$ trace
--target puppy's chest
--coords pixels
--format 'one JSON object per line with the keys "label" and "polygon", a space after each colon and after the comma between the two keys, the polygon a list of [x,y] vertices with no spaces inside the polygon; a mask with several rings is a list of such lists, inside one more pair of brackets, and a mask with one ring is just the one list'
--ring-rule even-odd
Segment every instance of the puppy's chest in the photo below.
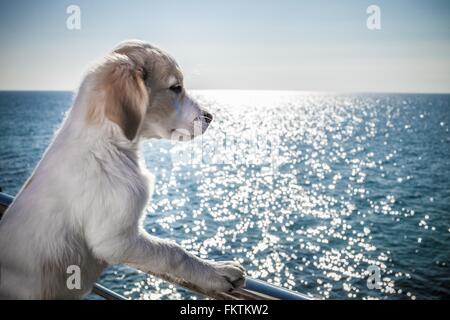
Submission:
{"label": "puppy's chest", "polygon": [[142,177],[142,183],[144,183],[147,187],[147,196],[151,199],[154,189],[155,179],[154,175],[144,167],[144,168],[141,169]]}
{"label": "puppy's chest", "polygon": [[137,176],[133,179],[128,180],[128,184],[125,188],[124,192],[127,194],[127,198],[137,204],[139,204],[143,207],[147,205],[151,198],[154,188],[154,182],[155,178],[146,168],[142,168]]}
{"label": "puppy's chest", "polygon": [[85,188],[94,192],[89,196],[95,204],[96,211],[120,214],[120,213],[133,214],[141,214],[142,210],[147,206],[154,188],[154,176],[143,166],[125,169],[129,170],[118,170],[111,172],[102,172],[96,175],[93,174],[93,185]]}

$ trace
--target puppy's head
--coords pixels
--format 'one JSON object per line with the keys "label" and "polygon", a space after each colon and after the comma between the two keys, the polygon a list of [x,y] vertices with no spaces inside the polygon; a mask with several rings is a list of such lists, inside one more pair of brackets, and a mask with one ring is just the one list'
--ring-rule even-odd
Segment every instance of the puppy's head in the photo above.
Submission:
{"label": "puppy's head", "polygon": [[[105,100],[104,117],[119,126],[123,134],[128,140],[132,141],[140,137],[185,140],[191,139],[197,135],[204,133],[212,120],[212,115],[200,107],[196,101],[186,92],[183,81],[183,76],[179,67],[172,57],[160,49],[142,41],[134,40],[121,43],[100,63],[94,71],[96,78],[96,90],[103,93]],[[88,119],[95,119],[98,115],[98,110],[94,105],[88,114]]]}

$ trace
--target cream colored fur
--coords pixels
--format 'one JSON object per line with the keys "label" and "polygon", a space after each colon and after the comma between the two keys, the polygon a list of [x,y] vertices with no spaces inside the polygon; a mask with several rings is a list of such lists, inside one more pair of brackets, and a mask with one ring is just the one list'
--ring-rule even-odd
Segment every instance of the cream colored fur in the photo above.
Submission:
{"label": "cream colored fur", "polygon": [[[243,283],[244,269],[236,262],[215,262],[199,259],[176,244],[150,235],[144,230],[141,223],[145,207],[149,204],[154,178],[147,170],[139,154],[139,145],[144,139],[157,138],[169,139],[181,134],[185,138],[194,138],[194,123],[199,122],[203,133],[213,117],[201,108],[184,90],[182,74],[174,59],[160,49],[141,41],[134,40],[122,43],[104,58],[97,62],[85,75],[72,107],[58,132],[28,181],[20,191],[0,222],[0,297],[8,299],[80,299],[85,297],[104,268],[113,264],[127,264],[146,272],[166,274],[187,280],[208,291],[228,291]],[[67,284],[67,269],[72,264],[81,268],[81,289],[68,289]]]}

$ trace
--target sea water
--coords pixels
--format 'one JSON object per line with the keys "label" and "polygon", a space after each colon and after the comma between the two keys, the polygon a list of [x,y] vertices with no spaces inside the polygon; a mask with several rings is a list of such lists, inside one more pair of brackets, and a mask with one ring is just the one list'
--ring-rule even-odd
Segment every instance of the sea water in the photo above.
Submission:
{"label": "sea water", "polygon": [[[345,94],[269,91],[194,91],[194,96],[216,116],[205,136],[188,143],[175,143],[154,140],[143,143],[143,153],[147,166],[156,177],[155,193],[146,210],[145,227],[151,234],[176,241],[188,250],[203,258],[240,261],[250,276],[287,288],[315,296],[337,299],[423,299],[450,298],[450,95],[392,94]],[[74,99],[71,92],[0,92],[0,186],[4,192],[15,195],[37,163]],[[191,293],[123,265],[108,267],[98,281],[109,288],[134,299],[200,298]]]}

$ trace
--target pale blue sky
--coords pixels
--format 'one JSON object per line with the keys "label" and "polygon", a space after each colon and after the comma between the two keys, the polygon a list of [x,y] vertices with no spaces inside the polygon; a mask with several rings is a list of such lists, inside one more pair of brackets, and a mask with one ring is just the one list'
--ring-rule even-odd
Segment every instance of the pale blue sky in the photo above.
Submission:
{"label": "pale blue sky", "polygon": [[[394,0],[380,1],[352,0],[268,1],[137,1],[74,1],[36,1],[13,0],[0,2],[0,89],[75,90],[88,63],[105,54],[117,43],[128,38],[140,38],[164,48],[177,59],[184,71],[187,87],[195,89],[257,89],[326,91],[450,92],[450,0]],[[66,28],[66,9],[71,3],[81,7],[81,31],[71,31]],[[381,31],[371,31],[366,28],[366,8],[374,3],[381,8]]]}

